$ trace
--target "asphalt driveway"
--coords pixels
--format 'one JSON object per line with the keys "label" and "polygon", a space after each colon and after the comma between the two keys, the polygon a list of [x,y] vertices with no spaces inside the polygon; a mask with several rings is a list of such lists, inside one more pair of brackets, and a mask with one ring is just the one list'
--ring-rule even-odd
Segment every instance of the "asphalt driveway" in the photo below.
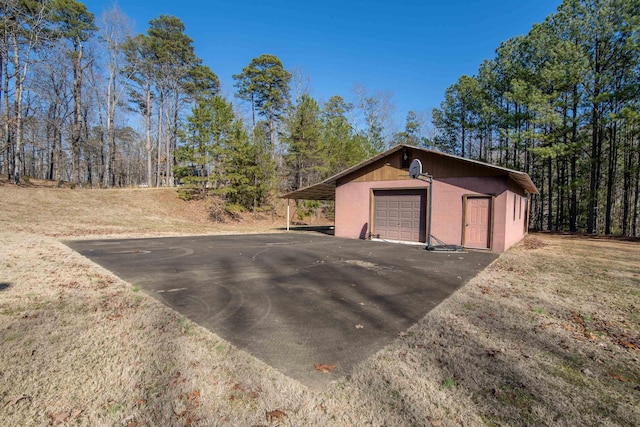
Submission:
{"label": "asphalt driveway", "polygon": [[[342,239],[319,234],[290,232],[285,234],[202,236],[116,240],[68,241],[67,245],[196,322],[289,376],[314,389],[322,389],[331,381],[350,373],[354,367],[389,343],[494,260],[498,255],[487,252],[451,253],[431,253],[421,247],[378,242]],[[314,369],[314,364],[336,364],[334,372],[324,374]]]}

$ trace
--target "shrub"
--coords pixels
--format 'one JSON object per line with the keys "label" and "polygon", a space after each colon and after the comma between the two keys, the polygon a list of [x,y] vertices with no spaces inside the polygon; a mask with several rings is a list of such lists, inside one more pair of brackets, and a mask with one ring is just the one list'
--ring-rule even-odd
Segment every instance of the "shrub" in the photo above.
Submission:
{"label": "shrub", "polygon": [[313,215],[317,215],[317,210],[321,205],[320,201],[313,200],[309,201],[305,200],[299,204],[298,209],[298,217],[302,220]]}
{"label": "shrub", "polygon": [[208,213],[208,216],[211,221],[225,223],[228,217],[228,213],[226,209],[224,201],[219,197],[215,196],[211,196],[205,199],[205,207]]}
{"label": "shrub", "polygon": [[229,217],[235,220],[239,220],[240,218],[240,214],[244,212],[245,212],[245,208],[241,205],[234,203],[230,203],[228,202],[224,204],[224,208]]}
{"label": "shrub", "polygon": [[197,194],[197,190],[196,190],[192,188],[179,188],[177,192],[179,198],[186,201],[194,200],[194,199]]}

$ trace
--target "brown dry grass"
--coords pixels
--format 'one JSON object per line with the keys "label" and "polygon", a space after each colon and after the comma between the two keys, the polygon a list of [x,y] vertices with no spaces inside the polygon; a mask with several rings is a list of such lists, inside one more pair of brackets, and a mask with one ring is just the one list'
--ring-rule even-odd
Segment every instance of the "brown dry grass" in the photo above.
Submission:
{"label": "brown dry grass", "polygon": [[33,233],[54,237],[94,238],[126,235],[131,237],[191,234],[209,234],[274,231],[285,225],[285,218],[261,214],[254,217],[251,213],[243,214],[242,222],[213,223],[209,221],[202,201],[187,202],[176,197],[176,190],[168,188],[140,188],[108,190],[57,188],[45,181],[32,180],[30,185],[17,187],[0,180],[0,190],[2,195],[0,225],[5,230]]}
{"label": "brown dry grass", "polygon": [[[0,415],[4,425],[364,425],[640,425],[640,243],[561,236],[533,235],[507,253],[385,349],[363,363],[351,377],[341,380],[322,393],[312,392],[208,331],[196,325],[62,245],[57,237],[130,236],[230,232],[234,226],[208,225],[166,190],[75,190],[0,186]],[[268,226],[255,223],[240,229],[254,231]]]}

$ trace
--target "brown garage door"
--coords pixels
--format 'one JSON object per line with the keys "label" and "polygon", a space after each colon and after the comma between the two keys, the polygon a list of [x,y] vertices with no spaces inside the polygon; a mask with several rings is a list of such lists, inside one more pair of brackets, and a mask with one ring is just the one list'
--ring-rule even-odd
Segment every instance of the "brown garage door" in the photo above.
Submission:
{"label": "brown garage door", "polygon": [[426,190],[376,190],[374,193],[374,230],[373,234],[382,239],[406,241],[425,242],[426,234]]}

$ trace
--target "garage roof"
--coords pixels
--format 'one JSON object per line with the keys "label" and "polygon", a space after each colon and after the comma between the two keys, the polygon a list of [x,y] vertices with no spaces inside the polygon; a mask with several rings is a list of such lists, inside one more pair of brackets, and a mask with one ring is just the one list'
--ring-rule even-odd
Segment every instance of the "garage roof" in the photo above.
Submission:
{"label": "garage roof", "polygon": [[478,165],[492,169],[505,172],[518,184],[529,193],[538,194],[538,190],[527,173],[493,165],[483,162],[428,149],[402,144],[396,146],[347,169],[319,183],[294,191],[282,195],[280,198],[304,200],[334,200],[336,184],[339,179],[351,173],[391,154],[404,148],[408,148],[458,160],[464,162]]}

